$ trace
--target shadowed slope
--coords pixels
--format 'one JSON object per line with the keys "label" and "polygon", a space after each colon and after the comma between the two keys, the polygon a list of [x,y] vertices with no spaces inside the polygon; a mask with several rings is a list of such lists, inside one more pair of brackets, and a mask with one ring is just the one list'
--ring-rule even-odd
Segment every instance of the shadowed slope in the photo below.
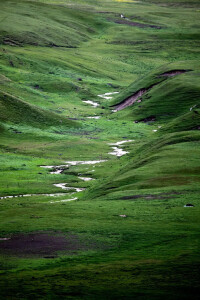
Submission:
{"label": "shadowed slope", "polygon": [[190,108],[190,111],[176,118],[167,124],[162,128],[160,130],[161,133],[174,132],[192,130],[200,130],[200,116],[199,103],[197,107],[197,104]]}
{"label": "shadowed slope", "polygon": [[0,121],[5,122],[31,125],[37,127],[41,128],[47,126],[59,125],[72,126],[78,126],[78,123],[59,116],[54,113],[42,109],[27,103],[14,96],[4,92],[0,91],[0,112],[1,110]]}

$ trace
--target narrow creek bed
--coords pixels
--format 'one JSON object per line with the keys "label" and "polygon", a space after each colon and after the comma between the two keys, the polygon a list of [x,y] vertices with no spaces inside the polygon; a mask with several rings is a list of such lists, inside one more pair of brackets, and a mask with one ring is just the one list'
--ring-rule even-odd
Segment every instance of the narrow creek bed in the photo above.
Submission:
{"label": "narrow creek bed", "polygon": [[[4,196],[0,197],[0,200],[24,197],[39,196],[45,196],[54,197],[69,196],[86,190],[86,188],[78,187],[68,186],[69,183],[53,183],[53,186],[66,191],[69,191],[69,193],[40,193],[13,195]],[[88,160],[84,161],[80,160],[69,161],[65,161],[64,164],[58,165],[41,165],[40,168],[50,169],[49,173],[53,175],[62,175],[63,171],[70,168],[70,166],[87,165],[94,165],[108,161],[106,159],[100,160]],[[125,140],[112,143],[107,143],[111,147],[113,151],[107,153],[114,156],[120,157],[130,152],[128,152],[119,147],[126,143],[132,142],[134,140]],[[85,174],[79,174],[79,177],[77,174],[77,178],[83,181],[88,182],[94,180],[94,178],[85,176]],[[97,96],[106,99],[112,99],[111,95],[117,94],[120,92],[109,92],[104,94]],[[51,201],[47,203],[69,202],[69,201],[78,200],[78,196],[73,198]],[[99,103],[89,100],[84,100],[83,102],[91,105],[94,107],[98,107]],[[100,116],[88,116],[87,119],[100,119]],[[95,172],[94,168],[91,172]]]}

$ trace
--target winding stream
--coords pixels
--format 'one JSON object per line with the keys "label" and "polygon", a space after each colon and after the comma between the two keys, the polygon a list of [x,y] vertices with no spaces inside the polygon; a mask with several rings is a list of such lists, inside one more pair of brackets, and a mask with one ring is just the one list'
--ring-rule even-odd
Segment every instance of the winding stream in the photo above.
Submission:
{"label": "winding stream", "polygon": [[[39,196],[43,196],[56,197],[70,195],[81,192],[85,190],[85,188],[68,186],[68,183],[55,183],[52,185],[60,189],[68,191],[72,191],[68,194],[64,193],[51,193],[47,194],[43,193],[39,194],[33,193],[35,194],[22,194],[18,195],[4,196],[0,197],[0,200],[24,197]],[[62,173],[65,169],[69,169],[71,167],[69,166],[86,165],[94,165],[108,161],[104,159],[105,160],[99,160],[77,161],[67,161],[63,164],[59,165],[42,165],[39,167],[47,169],[51,169],[49,173],[53,175],[58,175]],[[113,151],[109,152],[108,154],[120,157],[130,152],[126,151],[119,147],[126,143],[133,142],[133,140],[122,140],[124,141],[120,141],[113,143],[109,143],[107,144],[111,147]],[[73,198],[53,201],[47,202],[50,203],[69,202],[79,199],[76,197]],[[98,96],[103,98],[106,99],[111,99],[110,95],[117,94],[120,92],[113,92],[111,93],[106,93]],[[86,182],[94,180],[95,179],[91,177],[81,176],[77,176],[79,179]],[[86,100],[88,101],[82,101],[84,102],[91,105],[95,107],[99,106],[99,104],[90,100]],[[86,118],[90,119],[98,119],[101,117],[99,116],[93,116],[89,117]],[[94,169],[89,172],[94,172],[95,170]],[[83,174],[78,174],[81,175]]]}
{"label": "winding stream", "polygon": [[112,147],[113,151],[108,153],[109,154],[114,155],[118,157],[120,157],[130,152],[126,151],[122,150],[124,149],[118,147],[118,146],[123,144],[126,143],[134,141],[132,140],[124,140],[126,141],[121,141],[114,143],[109,143],[108,145],[114,146]]}

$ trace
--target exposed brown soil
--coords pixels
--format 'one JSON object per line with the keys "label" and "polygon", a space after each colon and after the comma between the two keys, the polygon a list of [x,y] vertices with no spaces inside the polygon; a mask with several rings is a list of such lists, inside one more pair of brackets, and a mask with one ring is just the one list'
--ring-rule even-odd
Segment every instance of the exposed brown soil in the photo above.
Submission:
{"label": "exposed brown soil", "polygon": [[153,194],[137,195],[124,196],[119,199],[124,200],[132,200],[142,198],[144,198],[148,200],[157,199],[169,199],[173,197],[174,199],[174,195],[178,195],[182,193],[176,192],[169,192],[167,193],[162,193],[153,195]]}
{"label": "exposed brown soil", "polygon": [[142,89],[136,92],[136,93],[122,101],[122,102],[115,106],[114,107],[115,111],[119,111],[129,106],[130,106],[137,101],[137,99],[143,95],[147,90],[145,89],[146,88]]}
{"label": "exposed brown soil", "polygon": [[190,70],[173,70],[166,72],[159,75],[159,77],[171,77],[182,74],[189,71]]}
{"label": "exposed brown soil", "polygon": [[127,107],[132,105],[133,104],[145,93],[151,89],[156,85],[159,83],[156,83],[147,88],[143,88],[139,90],[131,96],[127,98],[121,102],[117,105],[113,106],[115,111],[119,111]]}
{"label": "exposed brown soil", "polygon": [[73,234],[69,234],[66,236],[61,233],[55,233],[51,232],[47,233],[43,231],[42,233],[20,234],[13,235],[10,239],[6,240],[0,240],[0,252],[12,255],[24,257],[29,257],[34,256],[41,257],[56,256],[58,251],[62,251],[66,254],[73,254],[74,252],[87,250],[92,249],[94,250],[100,248],[105,248],[105,246],[99,245],[95,242],[90,240],[86,240],[82,241],[77,235]]}
{"label": "exposed brown soil", "polygon": [[138,23],[139,22],[134,22],[124,19],[118,19],[120,20],[115,20],[115,23],[119,24],[123,24],[131,26],[133,26],[141,28],[148,28],[161,29],[162,27],[160,26],[148,24]]}
{"label": "exposed brown soil", "polygon": [[[141,102],[139,99],[142,95],[150,90],[155,86],[159,84],[160,82],[153,84],[150,86],[146,88],[143,88],[139,90],[131,96],[127,98],[118,104],[111,107],[115,108],[114,109],[114,112],[120,111],[121,110],[129,106],[130,106],[136,102]],[[187,72],[192,70],[172,70],[167,72],[166,72],[159,75],[158,77],[172,77]],[[138,99],[140,101],[137,101]]]}

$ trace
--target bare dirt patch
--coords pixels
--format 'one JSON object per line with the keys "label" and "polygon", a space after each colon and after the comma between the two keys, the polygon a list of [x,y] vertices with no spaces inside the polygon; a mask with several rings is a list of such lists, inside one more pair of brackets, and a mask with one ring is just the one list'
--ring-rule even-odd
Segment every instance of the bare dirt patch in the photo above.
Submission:
{"label": "bare dirt patch", "polygon": [[173,198],[177,195],[182,194],[178,192],[165,192],[167,193],[153,194],[155,195],[151,194],[137,195],[124,196],[119,199],[124,200],[133,200],[137,199],[142,198],[149,200],[161,199],[162,200],[169,199],[173,197]]}
{"label": "bare dirt patch", "polygon": [[49,232],[50,233],[43,232],[38,233],[24,234],[17,234],[10,237],[10,239],[0,240],[0,252],[5,253],[11,255],[23,257],[30,257],[34,256],[39,257],[45,257],[52,256],[56,257],[58,252],[62,251],[64,254],[68,254],[72,255],[78,251],[83,251],[100,249],[105,248],[105,245],[100,244],[100,243],[93,240],[88,240],[86,239],[82,240],[78,235],[72,234],[65,235],[61,233]]}
{"label": "bare dirt patch", "polygon": [[130,106],[136,102],[138,98],[139,98],[147,91],[144,87],[143,89],[141,89],[135,93],[131,96],[127,98],[118,104],[119,105],[114,106],[114,112],[120,111],[121,110],[129,106]]}
{"label": "bare dirt patch", "polygon": [[160,26],[148,24],[141,23],[137,22],[133,22],[125,19],[118,19],[120,20],[116,20],[115,23],[120,24],[124,24],[129,26],[133,26],[141,28],[151,28],[158,29],[162,29],[162,27]]}
{"label": "bare dirt patch", "polygon": [[127,98],[121,102],[117,105],[113,106],[114,108],[113,112],[116,112],[121,110],[127,107],[132,105],[133,104],[141,97],[142,97],[143,94],[147,92],[159,83],[156,83],[152,85],[147,88],[143,88],[139,90],[131,96]]}
{"label": "bare dirt patch", "polygon": [[[119,104],[112,106],[110,106],[114,108],[113,112],[116,112],[121,110],[133,104],[137,101],[138,102],[142,102],[142,100],[140,99],[143,95],[144,94],[151,90],[153,87],[161,83],[162,82],[157,82],[146,88],[143,88],[137,91],[132,95],[120,102]],[[192,70],[172,70],[167,72],[166,72],[159,75],[158,77],[166,77],[164,80],[168,78],[168,77],[172,77]]]}
{"label": "bare dirt patch", "polygon": [[171,77],[185,73],[191,70],[172,70],[167,72],[166,72],[159,75],[159,77]]}

